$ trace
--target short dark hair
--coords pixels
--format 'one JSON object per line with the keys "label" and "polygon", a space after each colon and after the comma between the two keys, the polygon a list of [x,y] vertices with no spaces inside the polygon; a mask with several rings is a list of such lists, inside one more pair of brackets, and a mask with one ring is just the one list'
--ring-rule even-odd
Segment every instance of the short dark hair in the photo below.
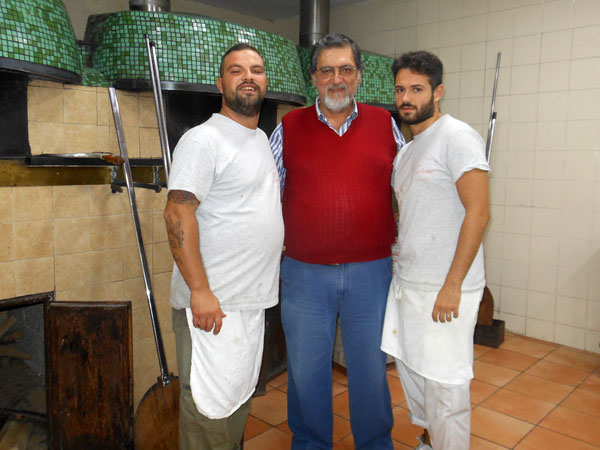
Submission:
{"label": "short dark hair", "polygon": [[321,38],[313,45],[311,53],[310,62],[309,73],[312,74],[316,73],[318,59],[320,54],[323,49],[338,48],[342,48],[347,47],[351,48],[357,70],[362,71],[364,68],[364,64],[361,58],[361,52],[359,46],[352,39],[345,35],[337,32],[332,32]]}
{"label": "short dark hair", "polygon": [[257,53],[261,57],[264,63],[264,59],[260,53],[256,48],[249,44],[245,43],[238,43],[229,48],[222,57],[220,62],[219,73],[222,78],[224,74],[224,61],[227,56],[231,53],[237,51],[247,50],[251,50]]}
{"label": "short dark hair", "polygon": [[402,69],[408,69],[415,73],[426,75],[433,90],[442,83],[443,73],[443,65],[441,61],[437,56],[430,52],[424,51],[411,51],[413,52],[408,52],[395,59],[391,69],[395,80],[398,72]]}

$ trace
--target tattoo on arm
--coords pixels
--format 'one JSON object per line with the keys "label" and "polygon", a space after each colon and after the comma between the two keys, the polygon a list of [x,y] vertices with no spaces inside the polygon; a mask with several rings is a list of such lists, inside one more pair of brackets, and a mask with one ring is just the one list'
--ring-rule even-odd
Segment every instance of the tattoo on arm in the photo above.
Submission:
{"label": "tattoo on arm", "polygon": [[169,244],[172,249],[178,249],[182,248],[183,244],[183,240],[184,234],[183,230],[181,228],[181,222],[175,222],[171,217],[167,217],[166,222]]}
{"label": "tattoo on arm", "polygon": [[197,199],[193,193],[187,191],[179,190],[173,190],[168,193],[168,201],[177,204],[187,205],[196,207],[201,203]]}

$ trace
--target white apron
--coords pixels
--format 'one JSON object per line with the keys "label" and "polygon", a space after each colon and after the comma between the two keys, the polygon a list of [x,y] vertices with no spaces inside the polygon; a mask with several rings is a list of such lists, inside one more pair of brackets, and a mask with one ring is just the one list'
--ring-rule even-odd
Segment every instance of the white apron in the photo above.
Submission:
{"label": "white apron", "polygon": [[264,336],[264,309],[247,311],[223,311],[228,315],[223,320],[223,327],[218,335],[193,327],[191,308],[185,308],[192,341],[192,355],[190,379],[190,385],[193,398],[199,413],[211,419],[219,419],[228,417],[250,398],[254,391],[258,380],[262,359]]}

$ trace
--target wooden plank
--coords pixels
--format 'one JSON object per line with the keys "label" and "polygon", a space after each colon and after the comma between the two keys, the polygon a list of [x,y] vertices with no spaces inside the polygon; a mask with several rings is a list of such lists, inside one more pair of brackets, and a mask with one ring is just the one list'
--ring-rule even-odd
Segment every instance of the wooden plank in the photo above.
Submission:
{"label": "wooden plank", "polygon": [[96,302],[52,302],[47,307],[46,315],[47,375],[48,393],[49,449],[74,450],[133,449],[133,378],[132,359],[131,302],[100,303]]}
{"label": "wooden plank", "polygon": [[10,316],[5,321],[0,324],[0,337],[4,335],[16,322],[16,320],[14,317]]}

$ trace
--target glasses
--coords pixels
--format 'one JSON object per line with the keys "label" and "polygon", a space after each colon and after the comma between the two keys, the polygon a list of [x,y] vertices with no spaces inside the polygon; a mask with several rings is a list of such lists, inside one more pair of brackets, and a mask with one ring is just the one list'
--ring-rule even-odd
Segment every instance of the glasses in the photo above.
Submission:
{"label": "glasses", "polygon": [[356,71],[356,67],[349,65],[345,65],[338,67],[324,66],[317,69],[318,75],[323,79],[327,79],[331,78],[335,75],[336,71],[342,77],[347,78],[353,75]]}

